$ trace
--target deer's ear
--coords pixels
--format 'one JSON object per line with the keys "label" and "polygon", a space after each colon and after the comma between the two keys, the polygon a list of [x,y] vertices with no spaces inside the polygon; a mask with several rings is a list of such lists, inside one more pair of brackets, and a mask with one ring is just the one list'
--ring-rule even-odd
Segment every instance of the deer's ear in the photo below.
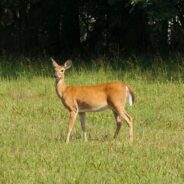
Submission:
{"label": "deer's ear", "polygon": [[67,60],[64,64],[65,69],[69,69],[72,65],[72,60],[68,59],[70,60]]}
{"label": "deer's ear", "polygon": [[52,64],[54,68],[55,68],[59,66],[55,60],[51,57]]}

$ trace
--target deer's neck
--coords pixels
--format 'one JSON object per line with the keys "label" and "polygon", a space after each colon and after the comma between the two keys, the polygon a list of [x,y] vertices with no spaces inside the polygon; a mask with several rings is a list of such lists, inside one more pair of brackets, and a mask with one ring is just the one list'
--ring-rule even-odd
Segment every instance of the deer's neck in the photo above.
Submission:
{"label": "deer's neck", "polygon": [[57,94],[61,99],[63,96],[63,94],[66,87],[64,80],[64,78],[62,79],[56,79],[56,90]]}

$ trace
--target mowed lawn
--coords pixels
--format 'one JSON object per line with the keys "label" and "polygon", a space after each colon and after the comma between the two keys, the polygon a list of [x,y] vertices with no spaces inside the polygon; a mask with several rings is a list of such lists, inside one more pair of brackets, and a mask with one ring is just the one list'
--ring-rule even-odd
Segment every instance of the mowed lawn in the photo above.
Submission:
{"label": "mowed lawn", "polygon": [[6,72],[3,73],[0,82],[0,183],[4,184],[9,183],[15,184],[48,183],[76,183],[80,184],[93,183],[99,183],[110,184],[114,183],[133,184],[149,184],[159,184],[184,183],[184,86],[183,79],[171,80],[172,76],[168,79],[164,73],[164,77],[155,78],[149,71],[142,73],[136,70],[112,70],[108,67],[104,68],[102,66],[86,69],[79,68],[75,70],[76,63],[73,68],[65,74],[65,79],[67,84],[76,85],[90,85],[102,83],[110,81],[123,81],[129,83],[135,91],[135,105],[130,107],[127,103],[127,111],[134,119],[134,143],[129,146],[128,139],[128,126],[124,123],[117,139],[113,140],[113,136],[116,126],[113,114],[110,110],[103,112],[91,113],[87,113],[86,123],[89,142],[84,143],[79,118],[77,118],[73,131],[70,144],[65,144],[69,114],[56,95],[52,70],[48,71],[47,75],[34,73],[34,69],[28,67],[25,71],[20,70],[20,76],[15,73],[16,68],[12,68],[12,77],[10,70],[6,78]]}

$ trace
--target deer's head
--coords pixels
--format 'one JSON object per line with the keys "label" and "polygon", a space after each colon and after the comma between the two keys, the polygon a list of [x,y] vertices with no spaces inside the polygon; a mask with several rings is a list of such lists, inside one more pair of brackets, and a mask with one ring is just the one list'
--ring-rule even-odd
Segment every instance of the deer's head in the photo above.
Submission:
{"label": "deer's head", "polygon": [[61,80],[59,79],[64,79],[64,74],[65,70],[66,70],[70,68],[72,64],[72,61],[71,60],[67,60],[63,65],[59,65],[53,58],[51,58],[52,64],[54,68],[55,74],[56,79]]}

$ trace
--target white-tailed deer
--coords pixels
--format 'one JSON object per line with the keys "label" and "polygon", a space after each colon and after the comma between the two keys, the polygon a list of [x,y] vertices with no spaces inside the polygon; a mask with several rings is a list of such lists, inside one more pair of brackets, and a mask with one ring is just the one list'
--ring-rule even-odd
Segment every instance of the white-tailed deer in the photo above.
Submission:
{"label": "white-tailed deer", "polygon": [[82,129],[84,133],[84,138],[86,142],[87,140],[86,130],[85,123],[85,112],[95,112],[104,110],[109,108],[113,111],[115,118],[117,126],[114,136],[116,138],[122,125],[122,121],[125,120],[129,127],[129,136],[130,142],[133,142],[133,124],[132,119],[125,110],[125,106],[127,97],[129,97],[129,102],[131,106],[134,102],[134,96],[132,91],[129,86],[121,82],[115,82],[107,83],[99,85],[91,86],[69,86],[65,85],[64,80],[64,72],[71,67],[73,61],[67,60],[62,66],[57,64],[57,62],[52,58],[51,58],[53,66],[55,71],[56,85],[56,91],[58,96],[62,101],[65,107],[69,110],[70,114],[68,130],[67,138],[65,143],[69,143],[70,137],[71,132],[77,115],[79,112]]}

